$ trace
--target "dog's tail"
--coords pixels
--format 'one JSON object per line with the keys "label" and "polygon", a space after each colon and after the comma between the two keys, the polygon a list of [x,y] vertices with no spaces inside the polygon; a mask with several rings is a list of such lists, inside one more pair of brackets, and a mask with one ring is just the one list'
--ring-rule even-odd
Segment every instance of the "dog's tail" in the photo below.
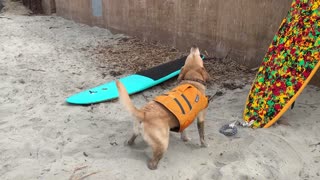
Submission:
{"label": "dog's tail", "polygon": [[116,85],[118,90],[119,96],[120,101],[123,106],[134,116],[138,119],[136,120],[142,121],[144,118],[144,112],[136,108],[133,104],[125,87],[124,86],[120,81],[116,80]]}
{"label": "dog's tail", "polygon": [[198,47],[197,46],[193,46],[190,50],[190,54],[191,54],[195,56],[200,56],[200,52]]}

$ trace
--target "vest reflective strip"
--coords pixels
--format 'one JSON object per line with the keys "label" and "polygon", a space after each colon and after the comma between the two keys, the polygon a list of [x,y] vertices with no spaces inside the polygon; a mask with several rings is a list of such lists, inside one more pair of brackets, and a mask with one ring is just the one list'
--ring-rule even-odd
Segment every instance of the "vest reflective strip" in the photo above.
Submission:
{"label": "vest reflective strip", "polygon": [[179,101],[175,98],[174,97],[174,101],[177,103],[181,110],[182,114],[186,114],[185,113],[184,109]]}
{"label": "vest reflective strip", "polygon": [[[177,98],[174,98],[174,100],[180,108],[183,115],[184,113],[185,115],[185,111],[182,105]],[[192,109],[192,107],[189,101],[184,94],[181,94],[182,98],[184,99],[188,106],[191,111]],[[170,96],[167,94],[163,94],[163,96]]]}
{"label": "vest reflective strip", "polygon": [[189,101],[185,96],[186,95],[182,94],[181,95],[186,102],[189,107],[190,110],[192,110],[192,107]]}

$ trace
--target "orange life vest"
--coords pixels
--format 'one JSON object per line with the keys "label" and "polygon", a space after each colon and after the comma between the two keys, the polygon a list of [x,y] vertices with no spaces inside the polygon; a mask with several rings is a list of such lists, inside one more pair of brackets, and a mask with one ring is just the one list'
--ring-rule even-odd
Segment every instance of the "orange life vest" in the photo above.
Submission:
{"label": "orange life vest", "polygon": [[179,85],[179,86],[166,93],[156,97],[154,100],[164,106],[176,116],[179,122],[180,126],[179,128],[170,130],[180,132],[182,131],[190,125],[195,119],[197,115],[201,110],[205,109],[208,105],[208,98],[195,87],[193,85],[189,84],[182,84],[184,85]]}

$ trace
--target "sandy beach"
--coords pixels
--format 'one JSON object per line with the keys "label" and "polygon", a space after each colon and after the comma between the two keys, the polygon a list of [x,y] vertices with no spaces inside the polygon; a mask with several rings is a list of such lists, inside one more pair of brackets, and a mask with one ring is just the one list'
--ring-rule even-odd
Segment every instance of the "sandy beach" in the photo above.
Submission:
{"label": "sandy beach", "polygon": [[[94,53],[103,47],[113,48],[125,44],[126,35],[113,34],[106,29],[79,24],[56,16],[45,16],[31,15],[26,9],[11,10],[5,7],[0,15],[0,158],[0,179],[5,180],[43,179],[50,180],[76,180],[85,179],[96,180],[100,179],[113,180],[150,179],[163,180],[195,180],[266,179],[315,180],[320,178],[320,88],[309,84],[297,100],[294,109],[288,110],[282,118],[287,121],[289,125],[277,124],[267,129],[238,128],[238,132],[235,136],[227,137],[219,133],[220,127],[235,120],[241,119],[244,106],[254,73],[235,77],[229,76],[229,81],[215,75],[208,88],[208,94],[213,94],[218,91],[222,91],[223,95],[215,98],[209,105],[205,125],[206,139],[209,147],[201,149],[196,124],[192,124],[187,131],[192,141],[186,142],[180,140],[180,134],[170,133],[170,142],[168,150],[160,162],[157,170],[151,172],[145,165],[152,152],[140,136],[133,147],[124,144],[132,132],[132,119],[117,100],[86,106],[78,106],[65,103],[65,99],[76,92],[96,86],[132,73],[121,69],[120,73],[114,72],[115,62],[107,58],[101,63],[101,55]],[[157,95],[175,86],[176,80],[171,80],[131,97],[138,108]],[[227,82],[243,84],[235,88],[228,88],[222,85]],[[163,61],[166,61],[186,52],[177,52]]]}

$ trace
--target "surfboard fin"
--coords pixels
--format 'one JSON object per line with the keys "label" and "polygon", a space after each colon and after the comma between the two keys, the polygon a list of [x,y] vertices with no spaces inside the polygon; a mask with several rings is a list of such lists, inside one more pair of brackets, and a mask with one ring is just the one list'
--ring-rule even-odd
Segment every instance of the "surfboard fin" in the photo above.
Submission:
{"label": "surfboard fin", "polygon": [[294,101],[291,106],[291,109],[293,109],[295,104],[295,101]]}

